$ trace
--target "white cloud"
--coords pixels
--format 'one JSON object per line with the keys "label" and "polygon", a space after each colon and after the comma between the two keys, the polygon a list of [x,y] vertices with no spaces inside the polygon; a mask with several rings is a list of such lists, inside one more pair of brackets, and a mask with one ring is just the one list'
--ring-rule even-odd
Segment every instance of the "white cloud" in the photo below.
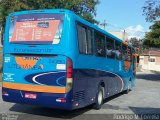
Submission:
{"label": "white cloud", "polygon": [[126,31],[129,35],[129,39],[135,37],[139,39],[144,37],[144,33],[145,31],[142,25],[139,25],[135,26],[130,26],[125,29]]}

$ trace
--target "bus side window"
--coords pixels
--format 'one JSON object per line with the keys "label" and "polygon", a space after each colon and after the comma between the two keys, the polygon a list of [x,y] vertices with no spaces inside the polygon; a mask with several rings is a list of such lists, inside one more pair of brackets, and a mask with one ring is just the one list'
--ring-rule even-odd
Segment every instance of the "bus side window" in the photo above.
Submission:
{"label": "bus side window", "polygon": [[122,60],[122,55],[121,46],[121,42],[117,41],[115,41],[115,55],[117,60]]}
{"label": "bus side window", "polygon": [[127,61],[128,57],[127,59],[127,46],[123,44],[122,45],[122,60]]}
{"label": "bus side window", "polygon": [[115,58],[115,54],[114,45],[114,40],[110,38],[106,37],[106,53],[108,58]]}
{"label": "bus side window", "polygon": [[96,52],[96,56],[106,57],[105,50],[105,36],[97,32],[95,32],[95,38],[94,36],[95,40],[95,44]]}
{"label": "bus side window", "polygon": [[128,61],[132,61],[132,52],[130,47],[127,47],[127,59]]}
{"label": "bus side window", "polygon": [[122,45],[122,59],[126,61],[130,61],[131,63],[132,59],[132,53],[131,48],[125,45]]}
{"label": "bus side window", "polygon": [[92,38],[92,30],[90,29],[87,30],[87,35],[88,41],[86,42],[88,42],[87,46],[88,44],[87,48],[88,46],[88,54],[92,54],[93,53],[92,42],[93,41]]}
{"label": "bus side window", "polygon": [[82,54],[92,54],[92,31],[86,27],[82,25],[78,24],[77,25],[78,39],[79,48],[79,52]]}

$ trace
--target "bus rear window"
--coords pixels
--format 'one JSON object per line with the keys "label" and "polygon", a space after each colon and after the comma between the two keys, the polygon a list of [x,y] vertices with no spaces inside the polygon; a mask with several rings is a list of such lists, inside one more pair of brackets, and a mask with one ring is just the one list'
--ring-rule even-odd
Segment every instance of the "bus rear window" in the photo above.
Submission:
{"label": "bus rear window", "polygon": [[9,39],[10,43],[27,44],[58,44],[60,41],[61,36],[63,27],[64,15],[56,14],[26,14],[24,15],[12,16],[10,20],[10,26],[9,35]]}

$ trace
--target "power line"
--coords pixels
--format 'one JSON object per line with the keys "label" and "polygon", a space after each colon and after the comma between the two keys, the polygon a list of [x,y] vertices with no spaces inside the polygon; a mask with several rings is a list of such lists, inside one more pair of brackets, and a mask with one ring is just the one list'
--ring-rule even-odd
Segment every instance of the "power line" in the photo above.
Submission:
{"label": "power line", "polygon": [[134,30],[127,30],[127,28],[116,26],[118,25],[114,25],[108,22],[107,23],[105,19],[104,22],[103,22],[100,24],[98,25],[103,26],[103,29],[106,30],[107,26],[110,26],[119,30],[111,30],[113,31],[109,30],[107,31],[114,32],[112,31],[117,32],[123,32],[123,40],[124,38],[126,33],[130,36],[135,36],[136,38],[136,36],[140,38],[144,36],[142,35],[148,33],[146,31],[136,30],[132,29]]}
{"label": "power line", "polygon": [[104,31],[105,29],[108,24],[105,19],[104,22],[100,24],[100,25],[104,27]]}

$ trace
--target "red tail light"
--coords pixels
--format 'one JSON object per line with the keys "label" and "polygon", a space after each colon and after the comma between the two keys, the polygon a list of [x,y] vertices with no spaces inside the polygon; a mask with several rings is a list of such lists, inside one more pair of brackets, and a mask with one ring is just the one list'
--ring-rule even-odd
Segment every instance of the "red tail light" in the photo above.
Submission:
{"label": "red tail light", "polygon": [[66,92],[68,92],[72,89],[73,79],[72,81],[73,73],[73,67],[72,60],[68,58],[67,61],[67,70],[66,83]]}
{"label": "red tail light", "polygon": [[72,60],[68,58],[67,61],[67,78],[72,78],[72,74],[73,70]]}
{"label": "red tail light", "polygon": [[58,98],[57,97],[56,102],[61,102],[66,103],[66,99],[64,98]]}
{"label": "red tail light", "polygon": [[8,96],[10,95],[6,92],[4,91],[3,90],[2,95],[7,96]]}

